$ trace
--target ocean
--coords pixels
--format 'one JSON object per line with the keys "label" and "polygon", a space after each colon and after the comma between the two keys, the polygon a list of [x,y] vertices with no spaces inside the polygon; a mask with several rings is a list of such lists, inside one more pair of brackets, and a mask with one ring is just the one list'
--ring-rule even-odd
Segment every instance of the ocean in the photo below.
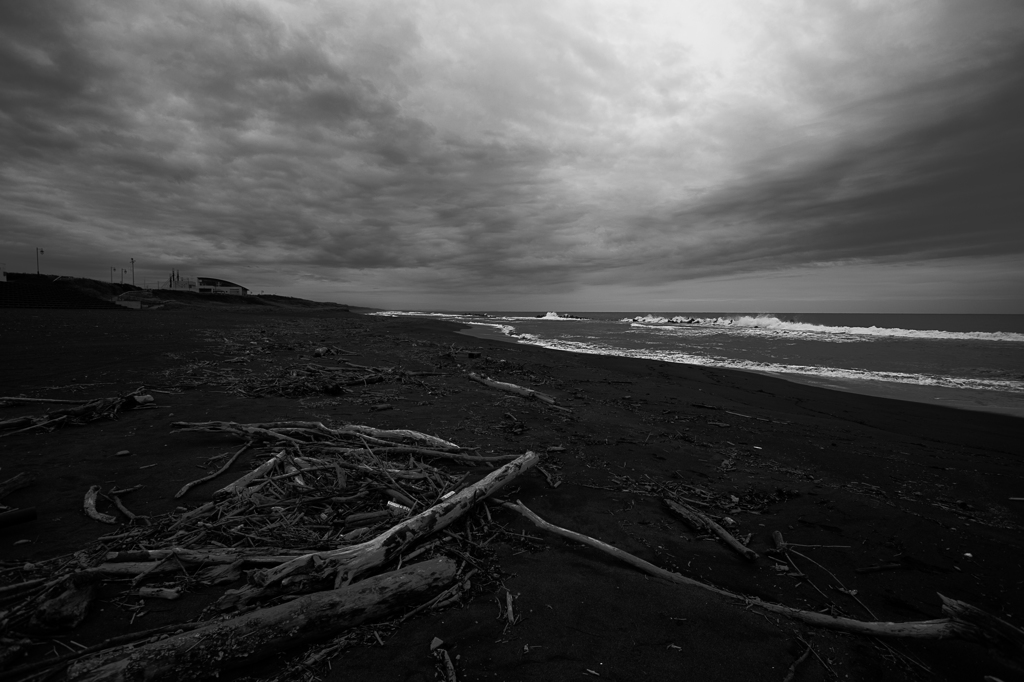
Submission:
{"label": "ocean", "polygon": [[1024,417],[1024,315],[846,314],[810,314],[518,312],[449,313],[441,312],[386,311],[379,315],[428,317],[467,324],[469,336],[499,339],[571,352],[624,356],[756,372],[830,389],[986,411]]}

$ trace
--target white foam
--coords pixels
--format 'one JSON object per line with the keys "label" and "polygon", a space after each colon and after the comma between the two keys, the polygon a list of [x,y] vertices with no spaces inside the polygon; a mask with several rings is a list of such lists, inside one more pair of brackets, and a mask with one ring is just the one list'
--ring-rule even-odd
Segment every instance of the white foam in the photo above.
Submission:
{"label": "white foam", "polygon": [[862,370],[740,360],[670,351],[657,351],[638,349],[629,349],[564,340],[541,340],[530,335],[514,335],[523,342],[547,348],[589,354],[608,355],[686,364],[778,374],[796,374],[825,378],[891,382],[914,385],[1024,393],[1024,381],[975,379],[970,379],[937,375]]}
{"label": "white foam", "polygon": [[881,327],[831,326],[781,320],[772,315],[703,318],[679,316],[669,318],[651,315],[622,319],[634,326],[683,330],[697,328],[728,329],[736,333],[803,336],[812,336],[826,340],[839,340],[835,337],[846,337],[855,339],[874,338],[901,338],[1024,342],[1024,334],[1009,332],[957,332],[937,330],[921,330]]}
{"label": "white foam", "polygon": [[460,315],[445,313],[436,313],[412,311],[379,311],[375,312],[369,313],[370,316],[389,316],[398,317],[402,316],[425,317],[435,317],[450,318],[461,317]]}

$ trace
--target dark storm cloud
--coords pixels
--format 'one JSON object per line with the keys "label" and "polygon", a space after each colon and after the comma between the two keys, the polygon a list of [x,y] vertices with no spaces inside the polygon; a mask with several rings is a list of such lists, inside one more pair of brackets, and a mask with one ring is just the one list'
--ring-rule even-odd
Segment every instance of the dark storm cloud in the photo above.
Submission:
{"label": "dark storm cloud", "polygon": [[[191,4],[154,9],[130,29],[114,18],[79,17],[68,11],[22,12],[12,23],[18,35],[5,35],[5,137],[18,187],[7,187],[3,210],[8,220],[53,217],[54,190],[76,207],[89,230],[110,230],[114,222],[138,238],[151,238],[173,242],[210,246],[209,251],[191,256],[210,263],[231,263],[252,247],[255,258],[280,264],[359,268],[417,267],[468,249],[499,249],[520,220],[504,214],[537,184],[531,169],[545,154],[538,149],[444,143],[426,123],[402,115],[369,80],[352,77],[310,38],[288,39],[286,27],[253,8]],[[92,19],[91,31],[112,37],[98,56],[76,42],[69,27]],[[49,146],[46,167],[36,168],[26,159]],[[416,41],[414,32],[401,31],[407,43],[394,47],[392,60]],[[46,77],[23,77],[22,68],[46,70]],[[145,55],[145,69],[135,69],[132,63],[134,54]],[[375,57],[387,61],[389,48],[375,47]],[[444,212],[445,226],[427,218]],[[40,183],[29,187],[34,172]]]}
{"label": "dark storm cloud", "polygon": [[886,125],[866,139],[849,140],[842,149],[799,169],[764,174],[725,189],[662,220],[650,215],[634,218],[634,231],[621,236],[626,241],[655,233],[668,244],[693,231],[710,230],[716,237],[676,248],[660,257],[644,253],[646,266],[685,267],[688,276],[780,269],[801,264],[849,260],[914,261],[971,256],[1001,256],[1024,253],[1024,194],[1019,189],[1024,182],[1024,70],[1024,49],[1004,47],[983,67],[929,83],[881,102],[861,102],[860,108],[882,107]]}
{"label": "dark storm cloud", "polygon": [[1022,150],[1021,11],[999,0],[971,4],[861,2],[822,4],[756,2],[617,4],[466,2],[231,2],[41,2],[0,4],[0,248],[22,252],[51,243],[66,269],[106,268],[112,253],[128,253],[159,272],[172,267],[233,273],[245,268],[277,281],[342,279],[357,286],[439,294],[565,291],[590,283],[641,285],[842,261],[921,262],[936,258],[1001,256],[1022,251],[1019,160]]}

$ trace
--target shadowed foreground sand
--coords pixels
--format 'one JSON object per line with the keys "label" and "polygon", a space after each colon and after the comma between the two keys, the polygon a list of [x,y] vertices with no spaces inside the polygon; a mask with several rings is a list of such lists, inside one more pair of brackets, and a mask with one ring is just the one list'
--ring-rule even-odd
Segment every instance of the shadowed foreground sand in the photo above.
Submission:
{"label": "shadowed foreground sand", "polygon": [[[751,374],[655,362],[568,354],[461,335],[449,323],[364,317],[341,311],[243,310],[84,311],[5,310],[0,327],[3,395],[80,399],[114,396],[145,386],[157,406],[55,431],[36,430],[0,438],[0,482],[25,471],[37,481],[1,501],[11,508],[36,507],[38,519],[0,529],[0,587],[25,579],[24,565],[92,547],[99,537],[132,530],[96,522],[81,511],[89,486],[139,488],[121,499],[134,514],[155,516],[201,505],[219,488],[256,466],[262,456],[244,454],[221,476],[173,499],[182,485],[212,472],[211,457],[236,451],[242,442],[226,433],[171,432],[172,422],[301,420],[421,431],[489,456],[542,453],[540,465],[500,492],[501,499],[519,500],[550,522],[602,540],[663,568],[738,593],[795,607],[871,620],[910,621],[941,618],[939,593],[974,605],[1019,626],[1024,620],[1021,557],[1024,498],[1019,419],[834,392]],[[404,622],[362,626],[351,646],[292,678],[339,680],[432,680],[439,668],[429,644],[439,637],[460,680],[651,679],[782,680],[808,642],[814,649],[796,671],[795,680],[1021,679],[1021,671],[982,645],[958,641],[880,641],[801,625],[736,601],[649,577],[607,555],[542,531],[493,500],[451,527],[450,556],[470,571],[469,559],[480,564],[468,591],[442,610],[425,609]],[[162,580],[185,590],[176,602],[123,597],[127,583],[104,582],[83,623],[66,635],[41,637],[12,667],[130,632],[196,619],[226,586],[201,586],[179,574]],[[381,381],[270,397],[243,397],[240,386],[253,393],[308,363],[337,367],[353,364],[380,370]],[[747,562],[709,534],[697,533],[667,510],[665,495],[682,497],[723,524],[760,556]],[[470,371],[554,396],[556,407],[496,390],[468,379]],[[288,656],[222,676],[271,679],[295,659]],[[493,470],[491,464],[436,463],[469,485]],[[792,543],[791,563],[771,551],[773,530]],[[4,407],[0,420],[49,411],[38,406]],[[101,495],[100,511],[118,514]],[[322,346],[345,352],[316,356]]]}

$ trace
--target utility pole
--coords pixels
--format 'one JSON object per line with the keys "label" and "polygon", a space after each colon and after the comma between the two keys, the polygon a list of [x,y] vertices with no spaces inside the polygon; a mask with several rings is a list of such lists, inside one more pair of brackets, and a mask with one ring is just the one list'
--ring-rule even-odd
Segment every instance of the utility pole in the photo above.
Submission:
{"label": "utility pole", "polygon": [[114,282],[113,281],[112,277],[114,272],[116,269],[116,268],[112,266],[110,269],[110,283]]}
{"label": "utility pole", "polygon": [[45,251],[37,247],[36,249],[37,271],[37,275],[41,274],[40,273],[39,258],[40,255],[45,253]]}
{"label": "utility pole", "polygon": [[126,269],[122,268],[121,267],[120,280],[120,284],[123,285],[124,283],[124,275],[127,271]]}
{"label": "utility pole", "polygon": [[132,285],[135,286],[134,269],[135,258],[131,258],[131,267],[132,281]]}

